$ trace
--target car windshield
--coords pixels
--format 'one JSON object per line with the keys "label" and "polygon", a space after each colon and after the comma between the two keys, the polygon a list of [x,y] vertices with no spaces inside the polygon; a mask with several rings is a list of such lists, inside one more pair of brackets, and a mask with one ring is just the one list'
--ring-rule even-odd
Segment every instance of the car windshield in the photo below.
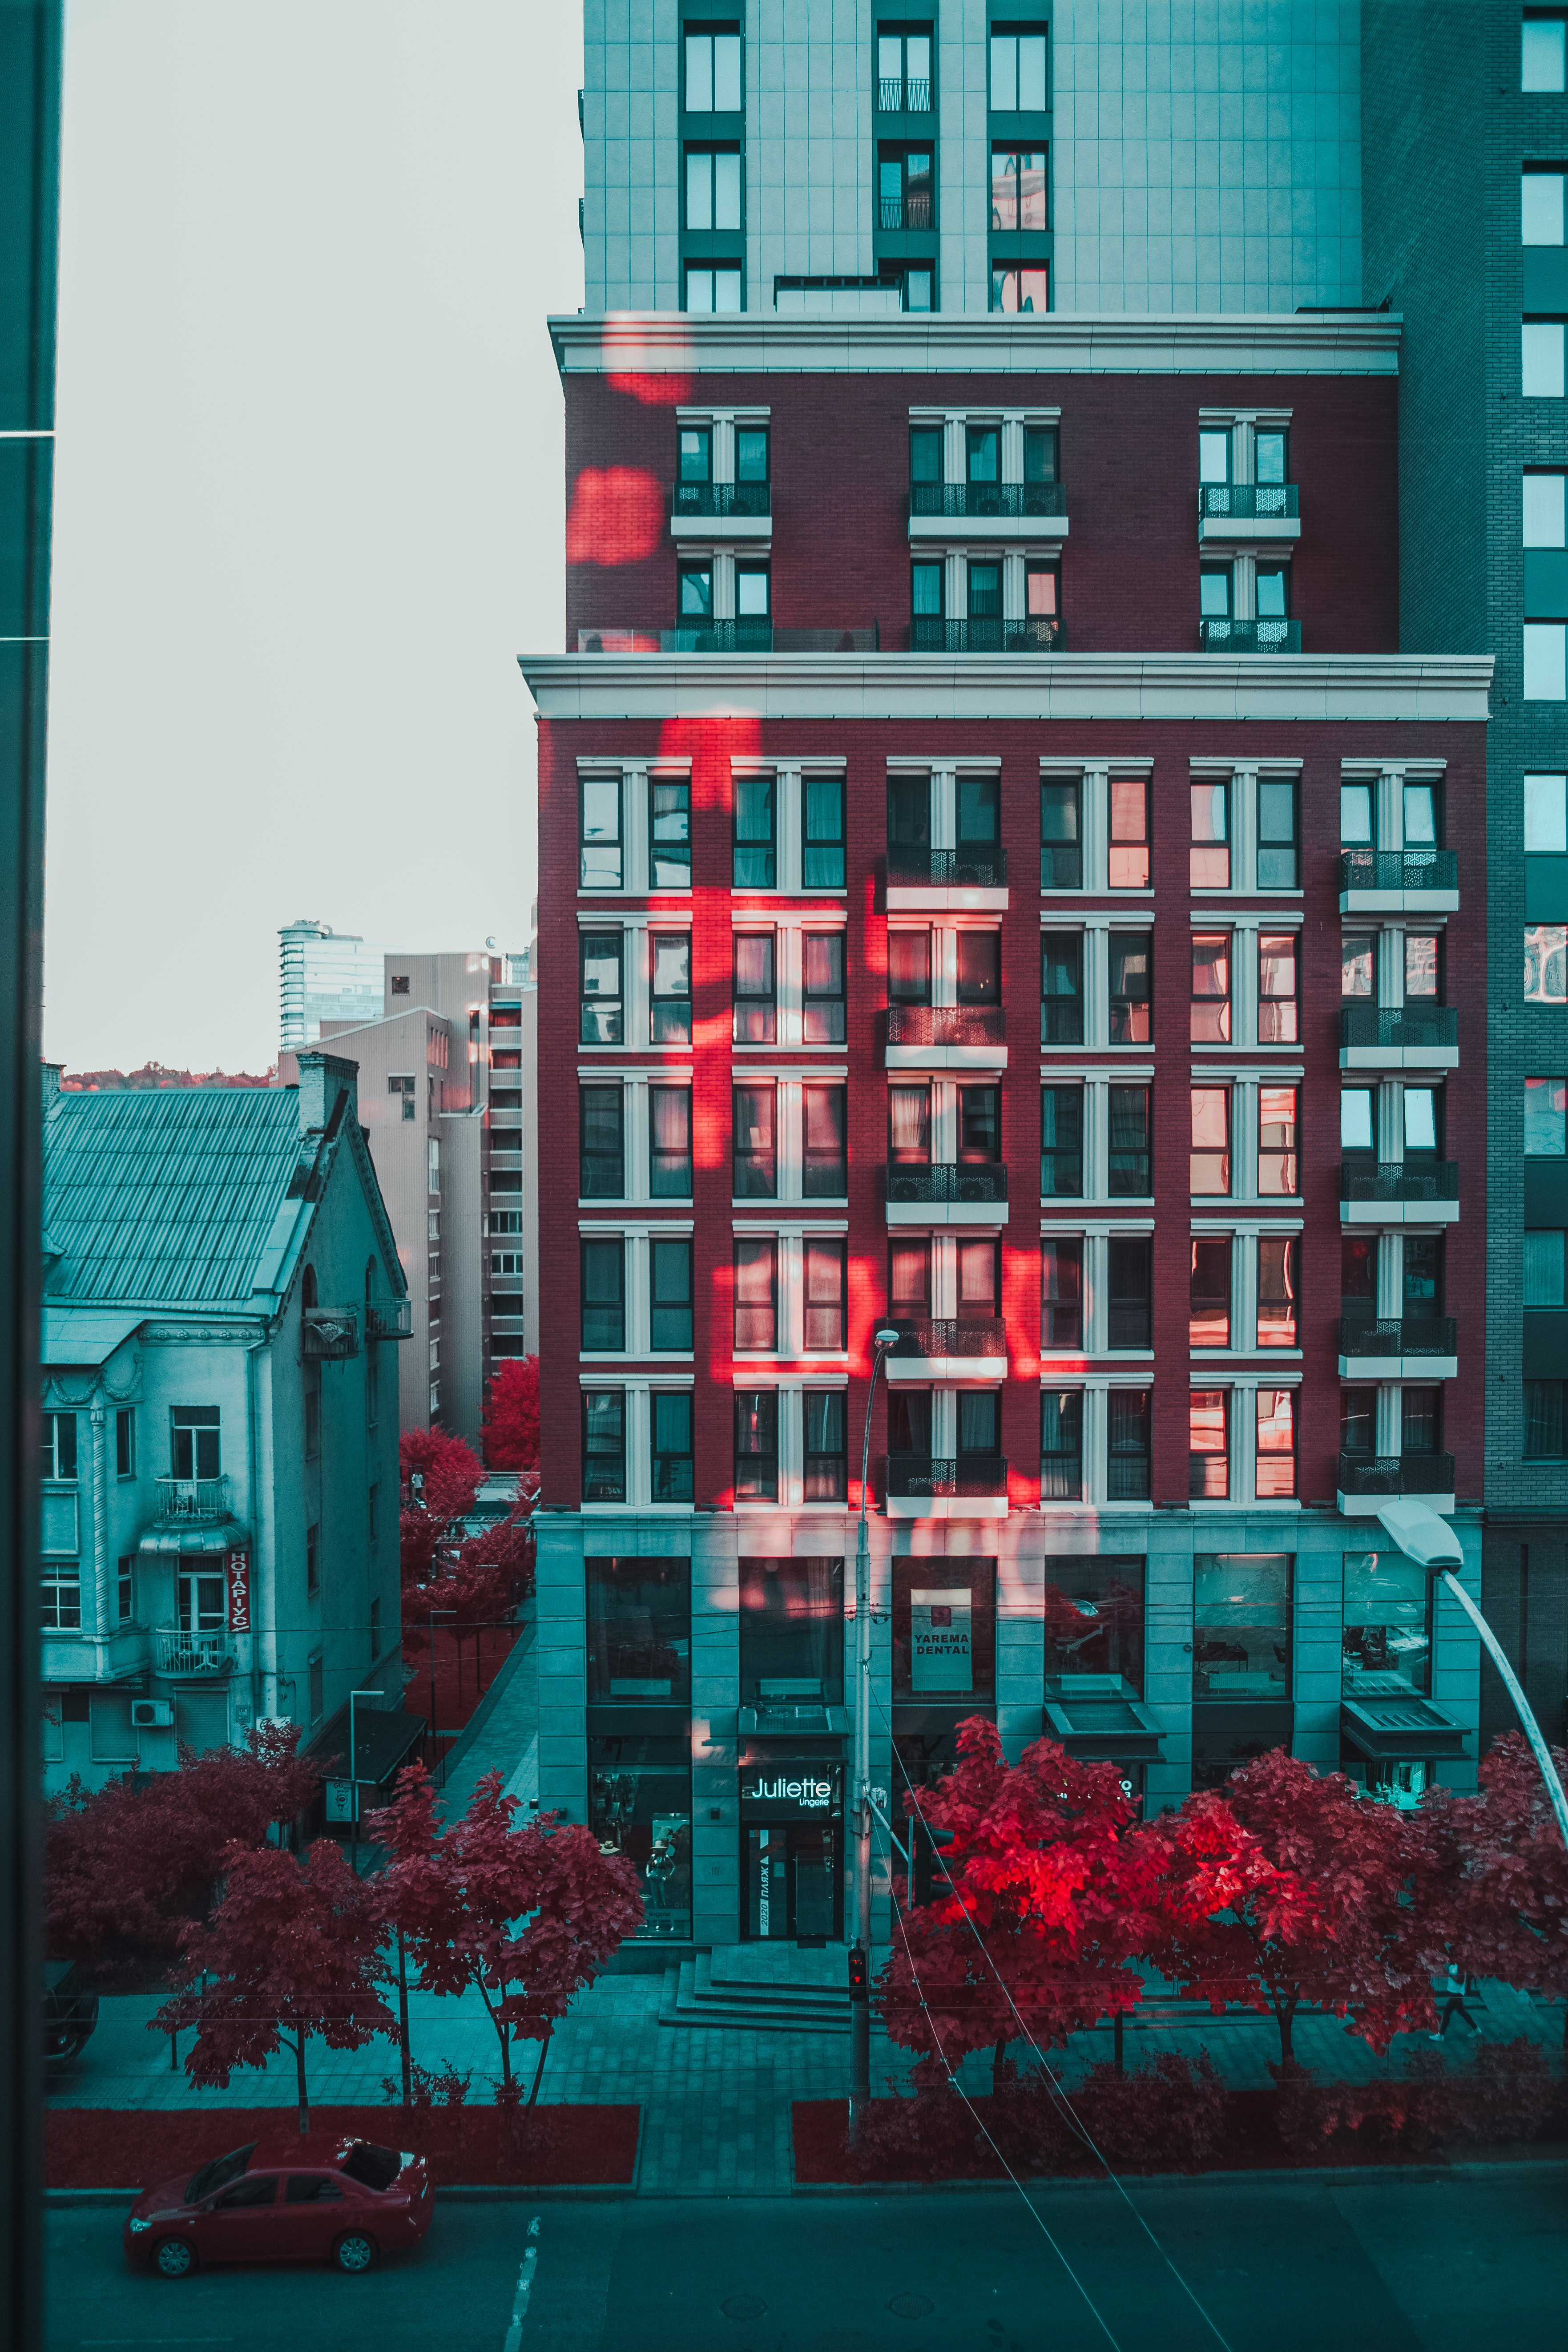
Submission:
{"label": "car windshield", "polygon": [[370,2143],[357,2143],[343,2159],[341,2168],[350,2179],[376,2191],[384,2191],[393,2183],[401,2168],[401,2158],[392,2150]]}
{"label": "car windshield", "polygon": [[186,2187],[185,2203],[193,2204],[222,2189],[244,2174],[257,2144],[251,2143],[211,2162],[198,2170]]}

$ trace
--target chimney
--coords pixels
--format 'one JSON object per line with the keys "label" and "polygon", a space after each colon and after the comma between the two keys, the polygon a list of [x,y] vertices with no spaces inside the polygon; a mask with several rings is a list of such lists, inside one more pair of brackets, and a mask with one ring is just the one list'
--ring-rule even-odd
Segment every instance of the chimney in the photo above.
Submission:
{"label": "chimney", "polygon": [[335,1129],[343,1115],[357,1116],[357,1062],[320,1052],[300,1052],[297,1056],[299,1075],[299,1111],[300,1133],[321,1132],[331,1124]]}
{"label": "chimney", "polygon": [[60,1082],[64,1065],[46,1062],[41,1064],[42,1091],[41,1097],[43,1112],[47,1115],[51,1104],[60,1094]]}

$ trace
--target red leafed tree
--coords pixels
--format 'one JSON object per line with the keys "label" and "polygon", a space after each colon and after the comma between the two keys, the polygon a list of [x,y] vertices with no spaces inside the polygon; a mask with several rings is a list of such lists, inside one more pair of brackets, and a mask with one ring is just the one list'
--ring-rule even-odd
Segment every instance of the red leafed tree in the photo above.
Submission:
{"label": "red leafed tree", "polygon": [[974,1717],[958,1727],[958,1768],[936,1785],[906,1797],[906,1811],[952,1839],[942,1857],[953,1892],[908,1912],[878,1983],[878,2005],[891,2040],[921,2054],[923,2073],[932,2075],[981,2048],[993,2047],[998,2080],[1009,2041],[1025,2033],[1039,2046],[1062,2045],[1071,2032],[1134,2007],[1142,1981],[1126,1964],[1141,1949],[1157,1915],[1160,1850],[1134,1829],[1134,1810],[1112,1765],[1079,1763],[1049,1740],[1038,1740],[1009,1767],[994,1724]]}
{"label": "red leafed tree", "polygon": [[[463,1440],[435,1426],[403,1433],[399,1442],[400,1475],[405,1496],[400,1514],[400,1577],[405,1589],[422,1587],[430,1580],[438,1554],[454,1549],[463,1538],[463,1522],[473,1507],[484,1465]],[[416,1489],[411,1482],[417,1475],[424,1483]]]}
{"label": "red leafed tree", "polygon": [[[1466,1970],[1518,1986],[1531,1984],[1555,1997],[1568,1997],[1568,1856],[1534,1757],[1521,1733],[1500,1737],[1479,1769],[1479,1790],[1473,1797],[1444,1798],[1429,1809],[1436,1832],[1452,1847],[1455,1868],[1453,1958]],[[1560,1774],[1568,1775],[1568,1750],[1552,1751]]]}
{"label": "red leafed tree", "polygon": [[1163,1971],[1219,2010],[1231,2001],[1275,2015],[1284,2065],[1293,2063],[1292,2024],[1303,2001],[1329,2008],[1380,2052],[1394,2034],[1434,2025],[1432,1977],[1447,1961],[1453,1910],[1439,1843],[1422,1817],[1360,1796],[1342,1774],[1320,1775],[1301,1760],[1274,1750],[1232,1774],[1222,1791],[1194,1791],[1177,1814],[1149,1826],[1170,1855],[1163,1889],[1165,1929],[1147,1951]]}
{"label": "red leafed tree", "polygon": [[300,2131],[310,2130],[305,2046],[313,2034],[337,2051],[360,2048],[380,2033],[396,2037],[396,2023],[376,1990],[388,1977],[379,1948],[385,1929],[379,1890],[354,1877],[338,1844],[324,1839],[310,1847],[303,1866],[286,1852],[231,1847],[225,1857],[226,1894],[208,1927],[188,1926],[182,1937],[182,1983],[150,2025],[170,2035],[193,2026],[197,2035],[184,2064],[192,2083],[226,2088],[235,2067],[260,2067],[282,2047],[295,2058]]}
{"label": "red leafed tree", "polygon": [[514,2034],[542,2043],[529,2105],[537,2099],[551,2033],[577,1990],[594,1980],[619,1943],[642,1922],[643,1904],[633,1864],[620,1854],[605,1854],[590,1831],[543,1813],[514,1828],[518,1800],[502,1796],[499,1771],[481,1779],[465,1815],[444,1829],[437,1825],[435,1791],[423,1765],[400,1772],[393,1805],[371,1818],[370,1832],[393,1857],[381,1883],[388,1918],[401,1935],[425,1990],[446,1995],[477,1990],[499,2039],[504,2099],[514,2098],[510,2050]]}
{"label": "red leafed tree", "polygon": [[243,1748],[217,1748],[195,1758],[186,1751],[177,1770],[153,1776],[138,1789],[127,1776],[89,1794],[77,1784],[49,1806],[47,1832],[46,1891],[47,1948],[53,1957],[92,1965],[101,1983],[133,1982],[152,1958],[166,1961],[178,1955],[182,1928],[208,1911],[226,1847],[263,1845],[273,1825],[291,1821],[313,1801],[319,1773],[298,1757],[299,1727],[267,1725],[251,1730]]}
{"label": "red leafed tree", "polygon": [[502,1362],[489,1385],[484,1409],[483,1441],[486,1463],[494,1471],[536,1472],[540,1454],[540,1376],[538,1357],[510,1359]]}

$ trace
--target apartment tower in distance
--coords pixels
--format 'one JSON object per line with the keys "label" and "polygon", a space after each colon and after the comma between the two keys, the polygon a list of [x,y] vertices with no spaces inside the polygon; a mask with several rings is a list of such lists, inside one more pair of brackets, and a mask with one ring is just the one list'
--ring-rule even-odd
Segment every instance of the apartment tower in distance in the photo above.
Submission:
{"label": "apartment tower in distance", "polygon": [[1298,7],[1272,94],[1240,38],[1120,45],[979,0],[882,22],[869,5],[590,5],[584,99],[588,309],[551,323],[566,401],[567,649],[522,663],[540,711],[542,1014],[559,1048],[540,1074],[543,1505],[539,1518],[541,1796],[627,1850],[645,1875],[649,1940],[670,1947],[845,1935],[850,1717],[845,1659],[875,1331],[897,1330],[870,1403],[873,1778],[896,1818],[904,1789],[948,1768],[962,1719],[992,1716],[1011,1754],[1042,1734],[1118,1767],[1152,1811],[1280,1744],[1395,1802],[1475,1773],[1478,1647],[1376,1517],[1401,1497],[1448,1516],[1479,1590],[1483,1436],[1473,1411],[1484,1352],[1487,654],[1400,653],[1398,319],[1330,306],[1360,301],[1356,13]]}

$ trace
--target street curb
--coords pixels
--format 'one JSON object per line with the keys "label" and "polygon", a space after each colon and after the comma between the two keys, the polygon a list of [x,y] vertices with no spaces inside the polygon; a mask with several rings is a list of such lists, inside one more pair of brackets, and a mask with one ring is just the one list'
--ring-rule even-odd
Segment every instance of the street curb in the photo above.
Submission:
{"label": "street curb", "polygon": [[[1246,2170],[1203,2170],[1188,2173],[1099,2175],[1095,2177],[1026,2177],[1020,2185],[1027,2191],[1086,2191],[1119,2185],[1130,2191],[1184,2185],[1258,2187],[1284,2182],[1331,2188],[1399,2183],[1408,2185],[1519,2180],[1546,2177],[1568,2180],[1568,2158],[1456,2164],[1374,2164],[1318,2168],[1284,2166]],[[953,2195],[984,2191],[1005,2193],[1013,2184],[1004,2179],[917,2182],[796,2183],[790,2193],[795,2197]]]}
{"label": "street curb", "polygon": [[[569,2185],[438,2185],[435,2192],[437,2201],[476,2203],[529,2200],[609,2200],[632,2199],[637,2194],[631,2183]],[[137,2189],[92,2188],[89,2189],[47,2189],[43,2192],[46,2210],[79,2207],[118,2208],[130,2205],[142,2192]]]}

